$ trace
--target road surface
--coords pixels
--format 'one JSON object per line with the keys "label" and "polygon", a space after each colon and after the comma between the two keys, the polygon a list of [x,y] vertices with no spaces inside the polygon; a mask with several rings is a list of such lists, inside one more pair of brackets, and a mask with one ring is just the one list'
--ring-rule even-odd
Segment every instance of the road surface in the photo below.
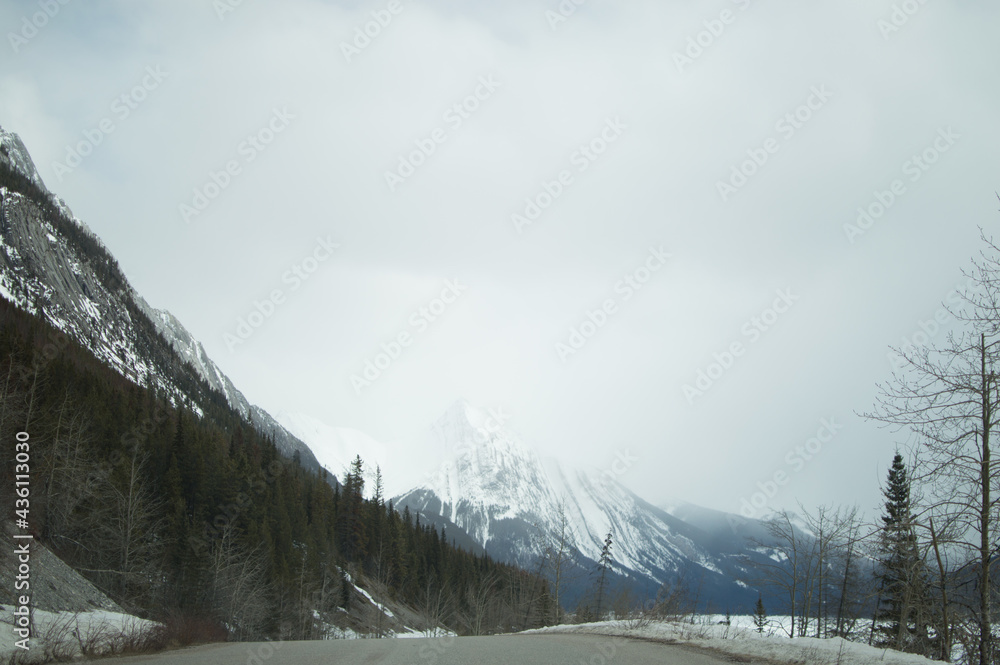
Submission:
{"label": "road surface", "polygon": [[348,640],[218,644],[190,648],[144,656],[115,659],[114,665],[335,665],[340,664],[381,665],[720,665],[733,662],[675,645],[583,634],[531,634],[488,637],[455,637],[416,639]]}

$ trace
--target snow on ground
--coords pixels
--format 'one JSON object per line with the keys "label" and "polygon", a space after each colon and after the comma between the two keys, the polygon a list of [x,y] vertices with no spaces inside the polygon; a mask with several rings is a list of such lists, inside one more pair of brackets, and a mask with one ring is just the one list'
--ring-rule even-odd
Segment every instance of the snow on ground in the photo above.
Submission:
{"label": "snow on ground", "polygon": [[[385,637],[392,638],[412,638],[457,635],[453,632],[440,629],[419,631],[411,627],[403,625],[404,631],[397,631],[390,628],[386,629]],[[394,613],[383,603],[379,602],[366,590],[357,584],[351,574],[338,568],[352,587],[372,605],[390,619],[398,619]],[[336,625],[322,622],[325,639],[370,639],[371,635],[358,633],[349,628],[342,628]],[[320,614],[314,610],[314,617],[320,619]],[[336,608],[342,612],[347,612],[342,608]]]}
{"label": "snow on ground", "polygon": [[19,662],[32,662],[44,660],[49,656],[65,659],[81,656],[85,650],[97,654],[119,651],[127,645],[137,643],[142,636],[158,625],[154,622],[141,619],[131,615],[101,610],[82,612],[50,612],[36,609],[33,613],[34,630],[27,644],[27,651],[15,645],[23,638],[15,631],[16,619],[10,606],[2,606],[0,610],[0,661],[7,661],[16,656]]}
{"label": "snow on ground", "polygon": [[372,595],[364,589],[352,582],[352,585],[355,590],[364,597],[373,605],[381,610],[386,616],[393,617],[392,613],[380,603],[374,599]]}
{"label": "snow on ground", "polygon": [[824,639],[810,638],[789,638],[780,634],[758,634],[754,629],[737,625],[720,625],[714,622],[654,622],[644,625],[640,622],[626,620],[574,625],[562,625],[525,632],[531,633],[554,632],[581,633],[665,640],[713,650],[730,655],[765,659],[780,663],[807,663],[814,665],[927,665],[938,662],[919,656],[881,649],[839,638]]}

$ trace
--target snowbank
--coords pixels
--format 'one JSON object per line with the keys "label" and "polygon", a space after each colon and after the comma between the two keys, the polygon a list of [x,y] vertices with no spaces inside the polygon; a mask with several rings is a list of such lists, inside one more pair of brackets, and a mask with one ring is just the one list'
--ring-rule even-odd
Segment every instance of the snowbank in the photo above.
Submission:
{"label": "snowbank", "polygon": [[[12,607],[2,606],[0,610],[0,661],[31,663],[63,660],[84,655],[90,656],[112,654],[140,648],[158,624],[126,614],[104,610],[96,610],[85,612],[50,612],[36,609],[33,614],[34,631],[27,643],[28,651],[16,646],[22,638],[15,631],[15,619]],[[11,661],[12,656],[17,660]]]}
{"label": "snowbank", "polygon": [[766,659],[779,663],[821,665],[926,665],[939,662],[919,656],[877,648],[836,638],[829,639],[801,638],[792,639],[775,635],[760,634],[746,627],[720,625],[713,623],[654,622],[643,626],[641,622],[619,621],[607,621],[587,624],[554,626],[526,632],[533,633],[545,632],[582,633],[664,640],[713,650],[730,655]]}

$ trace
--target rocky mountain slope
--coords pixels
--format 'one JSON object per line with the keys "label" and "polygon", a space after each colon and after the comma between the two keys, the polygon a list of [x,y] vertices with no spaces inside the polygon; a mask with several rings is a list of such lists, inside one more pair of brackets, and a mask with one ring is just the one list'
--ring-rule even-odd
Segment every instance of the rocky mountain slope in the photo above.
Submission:
{"label": "rocky mountain slope", "polygon": [[298,453],[305,466],[319,466],[310,449],[262,409],[251,404],[207,355],[203,347],[171,313],[151,307],[130,285],[110,252],[84,223],[73,215],[67,204],[47,190],[23,142],[16,134],[0,129],[0,295],[26,311],[44,318],[61,332],[87,347],[92,353],[128,379],[162,393],[175,405],[183,404],[202,414],[209,403],[219,399],[242,415],[249,423],[273,437],[280,452],[290,457]]}
{"label": "rocky mountain slope", "polygon": [[567,589],[568,597],[581,597],[593,583],[591,573],[596,567],[606,534],[612,533],[613,571],[642,593],[652,594],[663,585],[686,584],[706,608],[750,607],[759,594],[748,582],[755,577],[751,562],[770,555],[766,548],[750,547],[746,535],[767,536],[760,523],[687,505],[677,511],[693,518],[690,522],[646,502],[618,481],[614,469],[600,470],[573,467],[553,460],[540,458],[517,434],[488,423],[489,414],[461,400],[450,408],[431,429],[441,448],[453,452],[429,481],[395,498],[397,506],[420,512],[423,517],[459,527],[492,556],[531,569],[538,567],[542,556],[565,536],[573,568],[577,571]]}

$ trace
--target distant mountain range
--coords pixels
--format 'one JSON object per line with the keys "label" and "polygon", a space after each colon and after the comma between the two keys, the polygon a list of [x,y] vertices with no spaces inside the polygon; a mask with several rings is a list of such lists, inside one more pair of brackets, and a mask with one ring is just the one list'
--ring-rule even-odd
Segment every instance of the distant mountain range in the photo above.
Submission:
{"label": "distant mountain range", "polygon": [[617,584],[629,584],[642,596],[652,596],[663,585],[686,584],[703,608],[749,610],[759,594],[748,582],[756,577],[751,564],[771,556],[769,548],[751,547],[747,535],[767,543],[768,533],[761,522],[685,504],[674,507],[671,513],[642,499],[619,482],[614,468],[603,470],[572,467],[560,461],[540,458],[517,434],[489,422],[489,413],[459,400],[431,428],[441,447],[454,452],[429,481],[393,499],[399,509],[405,507],[447,528],[449,534],[460,528],[476,545],[493,556],[532,569],[539,567],[539,559],[565,532],[569,546],[572,570],[563,598],[581,598],[593,585],[592,572],[596,567],[606,535],[612,533],[613,570],[617,573]]}

